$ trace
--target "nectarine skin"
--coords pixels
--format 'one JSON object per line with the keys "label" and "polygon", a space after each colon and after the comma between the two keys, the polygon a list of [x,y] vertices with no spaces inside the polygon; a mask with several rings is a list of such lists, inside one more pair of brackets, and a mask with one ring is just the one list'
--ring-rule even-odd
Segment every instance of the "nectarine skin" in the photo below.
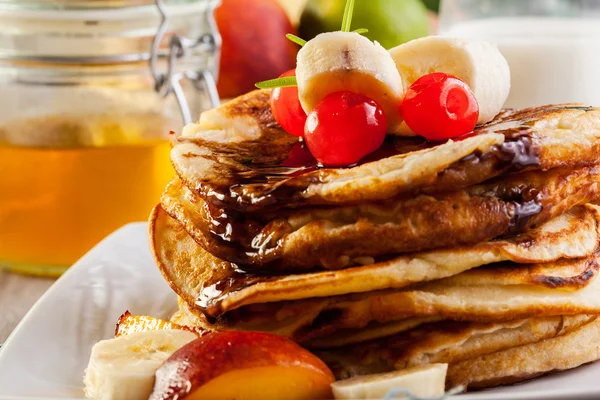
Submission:
{"label": "nectarine skin", "polygon": [[296,55],[299,47],[291,42],[284,36],[288,33],[296,33],[286,12],[276,0],[222,0],[222,5],[215,10],[215,17],[222,39],[220,71],[218,83],[218,90],[221,98],[232,98],[255,89],[255,83],[261,81],[275,78],[287,71],[294,68],[296,64]]}
{"label": "nectarine skin", "polygon": [[[271,333],[239,331],[225,331],[212,333],[191,342],[174,353],[157,371],[155,384],[150,400],[167,400],[201,398],[225,398],[248,399],[281,398],[316,399],[331,396],[330,384],[335,381],[333,374],[321,360],[289,339]],[[217,390],[225,381],[228,387],[221,393]],[[263,385],[252,384],[253,379],[266,383]],[[265,392],[257,392],[257,387],[265,387]],[[294,394],[288,390],[298,390],[303,392]],[[283,391],[277,394],[277,388]]]}

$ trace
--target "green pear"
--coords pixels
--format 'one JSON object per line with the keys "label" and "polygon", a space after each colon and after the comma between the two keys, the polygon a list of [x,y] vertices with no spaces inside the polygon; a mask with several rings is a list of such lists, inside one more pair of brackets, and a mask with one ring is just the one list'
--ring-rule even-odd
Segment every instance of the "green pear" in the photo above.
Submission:
{"label": "green pear", "polygon": [[[421,0],[356,0],[352,21],[352,29],[365,28],[370,31],[364,35],[370,39],[378,41],[382,46],[389,49],[405,42],[428,35],[429,31],[429,23],[427,10]],[[301,17],[299,31],[301,38],[308,40],[320,33],[340,30],[346,0],[308,0],[306,7]]]}

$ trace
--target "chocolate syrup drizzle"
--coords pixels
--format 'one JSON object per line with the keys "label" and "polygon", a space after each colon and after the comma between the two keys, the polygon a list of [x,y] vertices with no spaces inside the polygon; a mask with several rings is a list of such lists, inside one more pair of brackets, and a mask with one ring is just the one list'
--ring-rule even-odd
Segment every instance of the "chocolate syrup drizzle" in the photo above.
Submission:
{"label": "chocolate syrup drizzle", "polygon": [[[235,250],[228,254],[235,272],[226,279],[203,288],[196,304],[205,311],[225,295],[256,283],[279,278],[272,272],[278,269],[265,265],[263,271],[269,272],[266,276],[252,268],[250,273],[244,264],[248,258],[235,256],[255,247],[260,230],[276,215],[282,215],[289,208],[312,206],[300,194],[312,183],[324,181],[324,177],[335,172],[327,168],[321,168],[303,143],[288,140],[273,143],[267,152],[264,143],[244,143],[243,147],[214,148],[214,157],[235,156],[245,168],[229,171],[231,180],[224,186],[213,185],[209,182],[197,190],[206,201],[211,220],[209,233]],[[474,153],[458,161],[439,174],[460,176],[472,168],[480,168],[487,173],[486,180],[504,174],[540,168],[540,145],[531,125],[539,118],[543,118],[547,113],[566,108],[588,110],[588,107],[558,107],[527,110],[527,113],[508,110],[498,115],[495,120],[478,128],[475,132],[455,140],[462,140],[475,135],[498,133],[505,135],[505,141],[484,154]],[[504,199],[513,205],[507,234],[518,234],[526,228],[531,217],[539,214],[542,210],[539,193],[526,187],[519,187],[512,193],[503,193]],[[388,136],[379,149],[351,167],[439,145],[417,137],[412,138]],[[418,193],[407,193],[402,196],[409,197],[419,193],[437,193],[459,189],[459,186],[422,188]],[[281,227],[281,231],[274,230],[269,233],[276,237],[285,234],[285,227]],[[327,204],[320,203],[319,207],[327,207]],[[270,250],[277,253],[277,246]]]}

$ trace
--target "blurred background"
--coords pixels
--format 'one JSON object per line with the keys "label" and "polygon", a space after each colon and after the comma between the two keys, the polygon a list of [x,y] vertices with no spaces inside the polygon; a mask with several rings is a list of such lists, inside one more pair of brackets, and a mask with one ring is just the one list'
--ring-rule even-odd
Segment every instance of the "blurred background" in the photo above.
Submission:
{"label": "blurred background", "polygon": [[[223,51],[219,90],[222,97],[232,97],[254,88],[254,82],[277,77],[281,72],[295,67],[295,56],[298,46],[287,42],[283,32],[291,31],[307,41],[322,32],[339,30],[346,1],[342,0],[222,0],[222,6],[217,11],[217,21],[223,36]],[[425,36],[436,31],[436,13],[440,1],[404,0],[377,0],[355,1],[355,10],[352,24],[354,28],[368,27],[369,31],[365,36],[380,43],[387,49],[410,40]],[[239,32],[241,25],[254,32],[244,35]],[[260,56],[266,46],[270,52],[267,60]],[[277,11],[277,4],[287,13],[288,22],[283,14]],[[288,45],[293,49],[289,58],[284,49]],[[260,29],[249,28],[256,23],[260,24]],[[238,10],[247,10],[243,15],[238,14]],[[257,15],[269,15],[263,20]],[[257,41],[265,44],[257,46]],[[231,14],[236,14],[235,20]]]}

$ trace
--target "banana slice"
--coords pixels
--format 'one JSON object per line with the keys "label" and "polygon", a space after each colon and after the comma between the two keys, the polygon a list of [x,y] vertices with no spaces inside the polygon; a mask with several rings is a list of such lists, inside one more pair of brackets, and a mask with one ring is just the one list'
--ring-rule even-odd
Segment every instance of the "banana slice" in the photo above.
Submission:
{"label": "banana slice", "polygon": [[508,96],[510,89],[510,70],[507,62],[496,46],[488,42],[437,36],[431,36],[414,40],[391,49],[389,52],[394,60],[402,78],[405,90],[420,77],[433,72],[443,72],[457,77],[469,85],[479,104],[480,111],[478,125],[492,120],[500,112]]}
{"label": "banana slice", "polygon": [[385,112],[389,126],[392,131],[402,122],[399,109],[403,94],[402,80],[391,56],[383,47],[376,42],[371,41],[358,33],[338,31],[320,34],[306,43],[298,53],[296,73],[300,102],[304,110],[308,113],[327,95],[333,92],[346,90],[362,94],[378,102]]}
{"label": "banana slice", "polygon": [[[370,375],[347,379],[336,382],[331,385],[335,399],[352,399],[356,400],[365,399],[383,399],[389,391],[395,389],[404,389],[414,396],[426,398],[438,398],[444,395],[445,383],[446,375],[448,364],[431,364],[387,373]],[[397,396],[393,398],[403,398]]]}
{"label": "banana slice", "polygon": [[85,392],[87,398],[97,400],[133,400],[142,399],[147,400],[151,393],[153,387],[156,371],[168,357],[181,347],[197,338],[195,334],[181,330],[163,330],[157,331],[138,332],[112,339],[98,342],[93,346],[89,363],[84,376]]}

